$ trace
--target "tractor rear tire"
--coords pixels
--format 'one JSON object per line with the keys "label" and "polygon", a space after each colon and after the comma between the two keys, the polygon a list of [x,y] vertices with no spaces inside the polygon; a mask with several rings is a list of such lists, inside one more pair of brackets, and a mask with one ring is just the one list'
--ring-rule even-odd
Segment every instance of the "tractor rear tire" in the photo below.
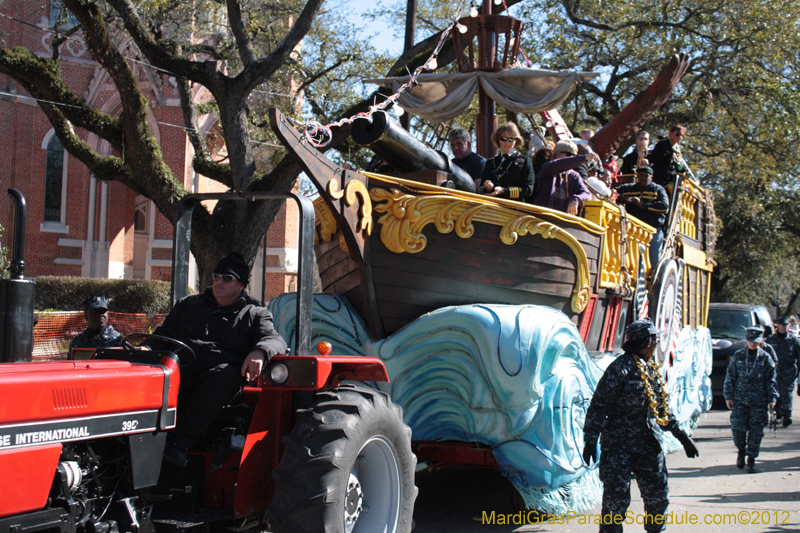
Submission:
{"label": "tractor rear tire", "polygon": [[298,410],[295,428],[283,438],[284,452],[279,465],[273,471],[275,495],[267,514],[273,533],[407,533],[411,531],[413,510],[417,492],[414,480],[417,459],[411,449],[411,430],[403,421],[402,409],[391,401],[388,395],[373,389],[357,386],[343,386],[316,395],[310,408]]}

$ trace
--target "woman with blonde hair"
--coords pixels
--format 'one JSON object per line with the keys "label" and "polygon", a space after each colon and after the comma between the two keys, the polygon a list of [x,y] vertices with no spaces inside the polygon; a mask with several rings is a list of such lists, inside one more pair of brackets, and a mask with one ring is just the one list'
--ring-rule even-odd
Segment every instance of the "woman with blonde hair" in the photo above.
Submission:
{"label": "woman with blonde hair", "polygon": [[495,157],[486,161],[481,185],[478,192],[486,195],[516,200],[524,202],[533,192],[535,180],[531,159],[519,150],[525,144],[516,124],[509,122],[500,125],[491,137],[499,152]]}

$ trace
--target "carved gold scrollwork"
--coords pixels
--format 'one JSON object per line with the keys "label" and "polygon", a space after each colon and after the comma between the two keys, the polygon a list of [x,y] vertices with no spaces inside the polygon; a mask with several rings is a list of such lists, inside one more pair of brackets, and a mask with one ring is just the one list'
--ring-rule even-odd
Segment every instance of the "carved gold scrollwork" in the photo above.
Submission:
{"label": "carved gold scrollwork", "polygon": [[345,193],[340,189],[338,180],[333,179],[328,182],[327,192],[330,197],[334,199],[340,199]]}
{"label": "carved gold scrollwork", "polygon": [[474,221],[500,226],[500,239],[504,243],[512,246],[523,235],[541,235],[545,238],[554,238],[566,244],[576,256],[577,270],[571,305],[573,311],[580,314],[585,308],[590,298],[588,258],[579,241],[568,232],[554,224],[530,215],[520,216],[518,211],[487,203],[439,195],[418,197],[406,194],[397,189],[390,190],[375,188],[370,191],[377,213],[384,213],[377,221],[381,226],[381,242],[390,250],[396,253],[419,253],[426,247],[427,239],[422,231],[426,225],[433,223],[437,230],[444,234],[454,230],[460,238],[469,238],[474,235]]}
{"label": "carved gold scrollwork", "polygon": [[314,206],[316,218],[316,225],[319,229],[317,233],[315,233],[315,245],[317,245],[320,236],[325,242],[329,242],[333,236],[337,231],[337,224],[332,212],[324,202],[315,202]]}
{"label": "carved gold scrollwork", "polygon": [[372,213],[372,205],[368,190],[362,182],[357,180],[351,180],[346,187],[345,203],[349,206],[355,205],[358,200],[357,195],[362,197],[362,206],[360,210],[360,228],[367,231],[367,234],[371,234],[373,226]]}

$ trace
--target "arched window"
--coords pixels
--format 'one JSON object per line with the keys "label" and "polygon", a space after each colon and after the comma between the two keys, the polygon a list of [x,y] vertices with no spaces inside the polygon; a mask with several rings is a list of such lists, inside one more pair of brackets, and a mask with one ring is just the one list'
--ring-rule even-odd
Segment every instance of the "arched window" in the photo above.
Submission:
{"label": "arched window", "polygon": [[47,153],[45,183],[44,208],[44,222],[50,222],[63,223],[62,214],[62,202],[64,189],[63,185],[64,179],[64,150],[57,136],[53,135],[47,145]]}
{"label": "arched window", "polygon": [[39,231],[59,233],[69,233],[69,228],[66,224],[66,215],[68,160],[67,154],[52,128],[42,140],[41,148],[46,151],[46,163],[44,179],[44,195],[43,218]]}

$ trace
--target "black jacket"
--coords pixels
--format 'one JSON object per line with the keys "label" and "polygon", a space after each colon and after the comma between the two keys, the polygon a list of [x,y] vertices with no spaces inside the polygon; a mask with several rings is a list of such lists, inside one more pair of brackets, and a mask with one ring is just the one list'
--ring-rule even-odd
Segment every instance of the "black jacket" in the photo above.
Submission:
{"label": "black jacket", "polygon": [[661,186],[653,182],[643,189],[639,188],[638,183],[634,183],[622,185],[617,190],[619,197],[617,202],[621,204],[623,198],[640,197],[644,203],[643,209],[631,204],[625,204],[625,208],[628,214],[657,229],[665,224],[666,220],[666,216],[669,209],[669,201],[665,189]]}
{"label": "black jacket", "polygon": [[686,172],[686,166],[677,159],[681,156],[680,147],[672,144],[669,140],[662,140],[657,143],[649,154],[648,159],[654,172],[653,177],[654,182],[664,187],[673,182],[676,173]]}
{"label": "black jacket", "polygon": [[[236,302],[226,307],[220,307],[216,302],[210,287],[204,293],[188,296],[177,303],[165,319],[163,324],[155,330],[154,334],[166,336],[183,342],[195,350],[196,360],[187,370],[191,373],[201,372],[223,363],[241,365],[252,349],[262,348],[270,359],[274,355],[286,353],[286,343],[273,327],[273,317],[269,310],[244,292]],[[142,344],[152,348],[177,349],[157,340],[149,340]],[[184,354],[180,354],[183,363],[186,359]]]}
{"label": "black jacket", "polygon": [[503,187],[506,191],[497,197],[523,201],[532,195],[535,183],[535,179],[531,158],[512,150],[507,156],[499,154],[493,158],[486,160],[482,181],[490,180],[495,186]]}

